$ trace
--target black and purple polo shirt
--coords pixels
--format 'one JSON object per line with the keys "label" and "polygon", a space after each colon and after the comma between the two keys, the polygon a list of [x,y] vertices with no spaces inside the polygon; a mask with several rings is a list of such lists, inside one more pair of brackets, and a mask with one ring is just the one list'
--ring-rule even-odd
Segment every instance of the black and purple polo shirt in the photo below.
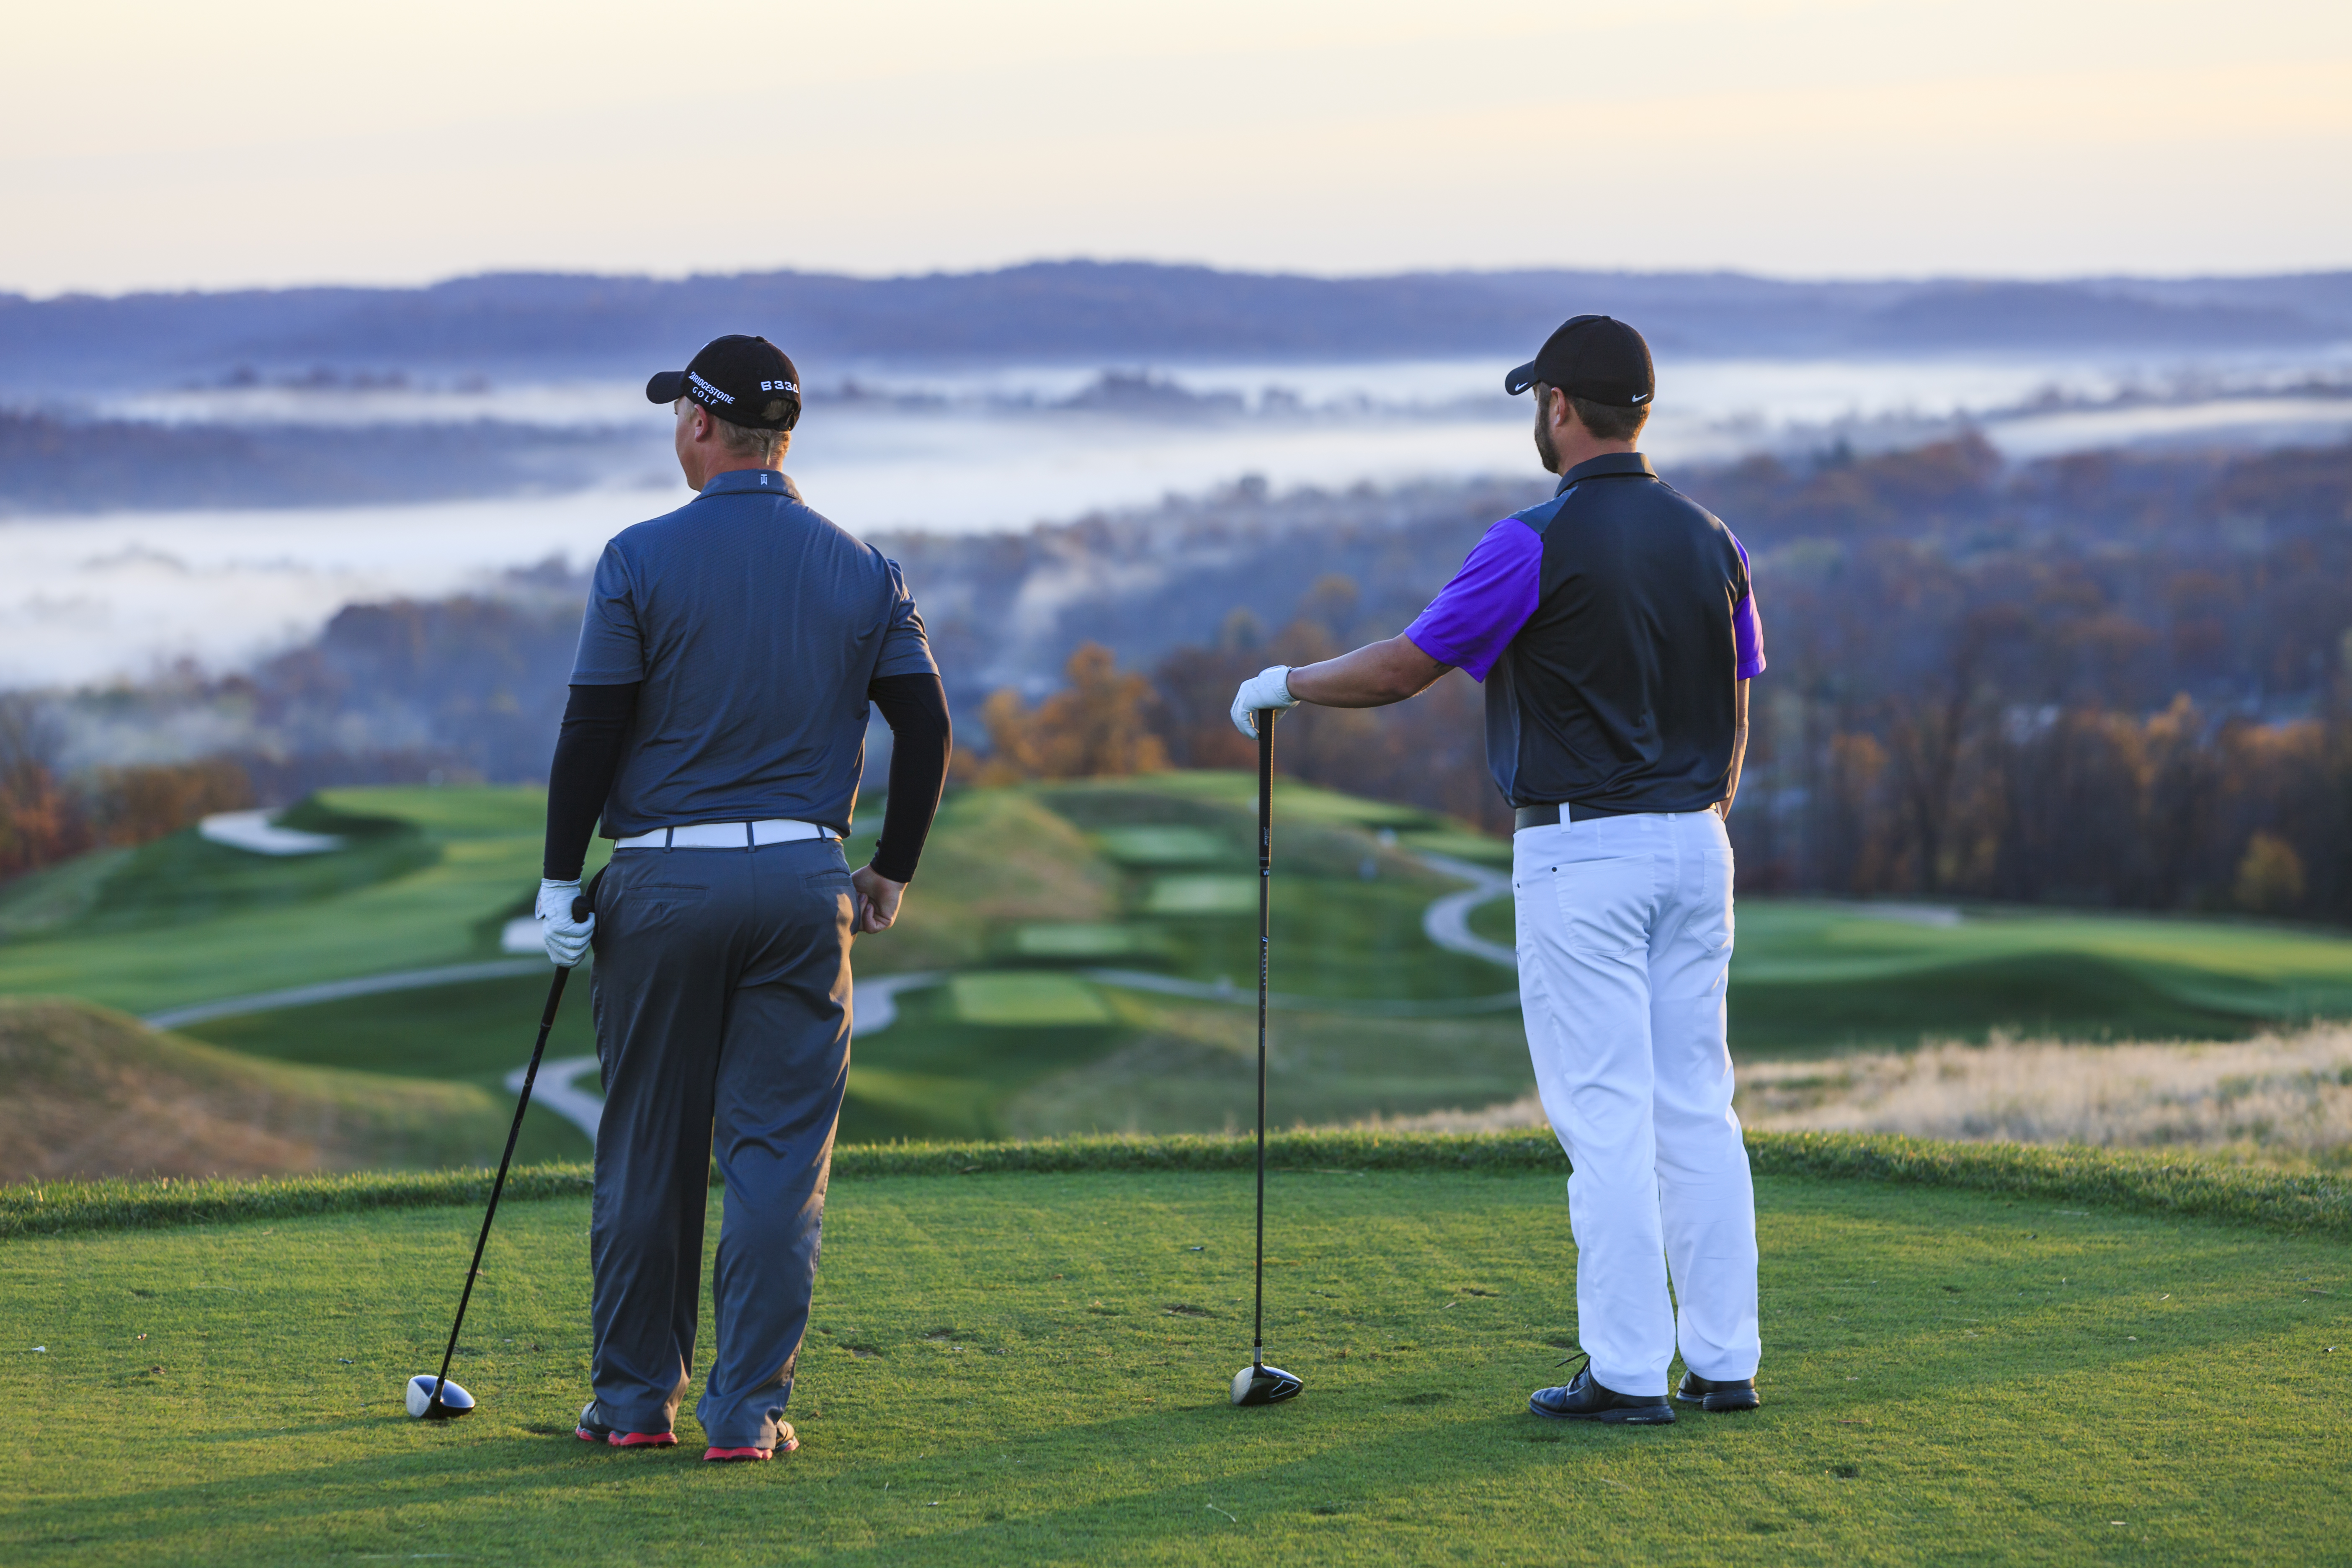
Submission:
{"label": "black and purple polo shirt", "polygon": [[1462,668],[1485,685],[1489,769],[1512,805],[1571,803],[1613,813],[1698,811],[1722,800],[1728,787],[1737,719],[1737,685],[1767,667],[1745,551],[1720,521],[1658,479],[1645,456],[1612,453],[1572,467],[1550,500],[1497,521],[1476,543],[1460,570],[1404,634],[1430,658]]}

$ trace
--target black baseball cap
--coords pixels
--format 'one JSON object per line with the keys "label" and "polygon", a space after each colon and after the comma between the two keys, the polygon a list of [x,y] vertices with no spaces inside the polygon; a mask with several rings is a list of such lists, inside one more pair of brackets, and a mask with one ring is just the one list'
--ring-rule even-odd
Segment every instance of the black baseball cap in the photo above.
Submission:
{"label": "black baseball cap", "polygon": [[800,378],[792,361],[764,337],[731,334],[713,339],[696,354],[686,370],[658,373],[648,381],[646,394],[652,404],[669,404],[685,395],[732,424],[748,427],[788,431],[793,427],[802,410]]}
{"label": "black baseball cap", "polygon": [[1616,406],[1636,407],[1647,405],[1654,395],[1654,368],[1645,342],[1635,329],[1605,315],[1583,314],[1568,320],[1547,339],[1535,359],[1507,373],[1506,391],[1515,397],[1539,383],[1595,403]]}

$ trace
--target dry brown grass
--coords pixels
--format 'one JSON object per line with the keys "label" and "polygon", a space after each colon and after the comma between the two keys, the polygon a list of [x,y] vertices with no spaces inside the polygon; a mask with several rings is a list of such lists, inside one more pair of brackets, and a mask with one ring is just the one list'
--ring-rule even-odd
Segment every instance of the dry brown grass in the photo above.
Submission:
{"label": "dry brown grass", "polygon": [[[1936,1139],[2126,1148],[2188,1147],[2268,1163],[2352,1164],[2352,1026],[2326,1025],[2236,1042],[2091,1044],[1997,1037],[1986,1044],[1935,1043],[1912,1051],[1744,1063],[1737,1104],[1744,1125],[1752,1130],[1893,1132]],[[1399,1131],[1477,1131],[1544,1124],[1541,1104],[1531,1095],[1483,1108],[1386,1120],[1377,1125]]]}
{"label": "dry brown grass", "polygon": [[437,1166],[495,1158],[508,1115],[488,1092],[475,1086],[415,1081],[259,1061],[152,1030],[123,1015],[70,1000],[0,1000],[0,1183],[119,1175],[190,1176],[290,1174],[398,1165]]}

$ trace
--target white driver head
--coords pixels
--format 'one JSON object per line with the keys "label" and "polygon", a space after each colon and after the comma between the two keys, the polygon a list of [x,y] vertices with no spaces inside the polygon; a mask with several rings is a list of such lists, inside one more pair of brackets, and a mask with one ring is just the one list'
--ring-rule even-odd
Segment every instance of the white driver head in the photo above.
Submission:
{"label": "white driver head", "polygon": [[[406,1387],[406,1409],[410,1416],[421,1419],[452,1419],[470,1414],[476,1406],[476,1400],[453,1380],[446,1380],[428,1373],[413,1376]],[[440,1388],[437,1405],[434,1398],[436,1383]]]}

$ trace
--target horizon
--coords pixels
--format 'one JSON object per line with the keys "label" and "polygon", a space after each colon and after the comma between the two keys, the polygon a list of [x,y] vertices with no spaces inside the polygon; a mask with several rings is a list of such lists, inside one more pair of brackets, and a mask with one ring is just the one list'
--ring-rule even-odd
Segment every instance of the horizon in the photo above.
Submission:
{"label": "horizon", "polygon": [[113,290],[71,288],[39,293],[0,287],[0,297],[38,305],[68,300],[121,300],[135,298],[332,291],[424,292],[457,283],[535,278],[671,283],[791,276],[874,283],[982,278],[1027,270],[1063,268],[1136,268],[1337,283],[1420,278],[1481,278],[1554,274],[1569,277],[1742,280],[1794,287],[1879,285],[1911,288],[2004,284],[2049,287],[2248,281],[2352,276],[2352,258],[2336,264],[2272,269],[2105,271],[2061,274],[1925,272],[1847,275],[1773,271],[1742,267],[1434,266],[1362,271],[1235,266],[1134,256],[1073,255],[1034,257],[997,265],[873,270],[784,265],[677,270],[543,267],[495,268],[436,275],[414,281],[373,281],[324,278],[281,282],[173,288],[137,287]]}

